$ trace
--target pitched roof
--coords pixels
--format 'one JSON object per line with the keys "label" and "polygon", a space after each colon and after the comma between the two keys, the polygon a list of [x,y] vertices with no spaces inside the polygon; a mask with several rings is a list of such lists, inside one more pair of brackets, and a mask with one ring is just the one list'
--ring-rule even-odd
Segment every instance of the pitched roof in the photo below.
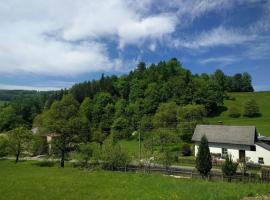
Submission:
{"label": "pitched roof", "polygon": [[205,135],[210,143],[216,143],[233,144],[250,145],[254,145],[255,141],[256,133],[256,127],[254,126],[235,126],[215,125],[197,125],[194,134],[192,138],[192,140],[197,142],[200,141],[202,136]]}
{"label": "pitched roof", "polygon": [[264,148],[265,149],[270,151],[270,145],[269,145],[266,143],[259,141],[257,142],[256,143],[256,144]]}

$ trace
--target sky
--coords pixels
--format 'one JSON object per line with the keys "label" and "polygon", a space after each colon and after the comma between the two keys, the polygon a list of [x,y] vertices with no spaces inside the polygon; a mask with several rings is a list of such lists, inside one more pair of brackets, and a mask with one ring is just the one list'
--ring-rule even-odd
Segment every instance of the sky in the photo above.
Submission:
{"label": "sky", "polygon": [[102,73],[109,75],[120,75],[126,73],[135,68],[138,63],[142,61],[148,64],[155,63],[175,57],[180,60],[183,66],[195,73],[212,73],[217,69],[222,69],[225,73],[230,75],[241,72],[249,72],[253,78],[253,85],[257,91],[270,90],[270,0],[132,0],[19,0],[0,0],[0,89],[20,89],[53,90],[70,87],[75,83],[100,78]]}

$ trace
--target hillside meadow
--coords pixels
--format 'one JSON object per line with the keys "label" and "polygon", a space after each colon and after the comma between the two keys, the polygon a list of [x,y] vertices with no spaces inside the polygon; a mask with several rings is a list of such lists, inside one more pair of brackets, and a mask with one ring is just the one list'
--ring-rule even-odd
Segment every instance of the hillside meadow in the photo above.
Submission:
{"label": "hillside meadow", "polygon": [[221,182],[217,183],[198,180],[178,179],[157,174],[151,174],[149,175],[138,173],[110,172],[106,171],[94,171],[80,170],[75,168],[69,167],[62,169],[57,166],[49,167],[39,167],[36,162],[24,161],[14,165],[14,161],[1,161],[0,162],[0,200],[20,200],[24,199],[39,200],[48,200],[52,199],[63,200],[114,199],[176,199],[221,199],[240,199],[245,196],[253,196],[266,194],[270,194],[270,189],[269,185],[259,184],[252,184],[230,183]]}
{"label": "hillside meadow", "polygon": [[[270,92],[256,92],[252,93],[228,93],[232,100],[226,100],[224,101],[224,105],[227,110],[221,113],[219,116],[208,118],[208,120],[211,124],[215,124],[221,121],[226,125],[254,125],[257,127],[258,133],[262,134],[263,135],[270,136]],[[238,118],[233,118],[229,117],[229,115],[228,111],[230,107],[235,106],[236,106],[243,112],[244,103],[249,99],[251,99],[251,98],[255,99],[259,106],[262,115],[261,117],[251,118],[244,117],[242,116]]]}

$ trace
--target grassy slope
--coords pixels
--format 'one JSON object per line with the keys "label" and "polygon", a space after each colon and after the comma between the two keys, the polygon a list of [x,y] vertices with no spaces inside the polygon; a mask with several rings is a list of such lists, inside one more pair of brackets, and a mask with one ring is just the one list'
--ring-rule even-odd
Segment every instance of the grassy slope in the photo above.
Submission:
{"label": "grassy slope", "polygon": [[246,100],[252,98],[254,98],[257,102],[260,108],[260,110],[262,114],[262,116],[258,118],[251,118],[241,117],[236,119],[228,117],[228,110],[224,112],[219,116],[217,117],[209,118],[209,122],[212,123],[216,123],[219,121],[223,121],[224,124],[233,125],[256,125],[257,128],[259,133],[270,136],[270,92],[257,92],[253,93],[233,93],[229,94],[230,96],[235,97],[235,100],[225,100],[225,107],[229,108],[234,105],[238,107],[242,110],[243,110],[243,106]]}
{"label": "grassy slope", "polygon": [[270,190],[269,185],[254,184],[226,183],[216,183],[196,180],[176,179],[169,177],[165,177],[161,175],[148,175],[132,173],[114,172],[108,172],[104,171],[92,172],[80,170],[69,167],[62,169],[58,167],[39,167],[30,162],[22,162],[17,165],[10,161],[0,161],[0,200],[20,200],[24,199],[39,200],[45,200],[55,199],[59,200],[66,199],[64,200],[107,199],[195,199],[239,199],[245,196],[260,194],[269,194]]}

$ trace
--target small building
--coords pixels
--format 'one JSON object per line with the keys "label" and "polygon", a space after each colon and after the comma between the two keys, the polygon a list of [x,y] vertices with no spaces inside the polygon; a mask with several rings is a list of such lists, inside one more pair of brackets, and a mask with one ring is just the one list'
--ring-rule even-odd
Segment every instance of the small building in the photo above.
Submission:
{"label": "small building", "polygon": [[221,160],[226,158],[226,155],[231,155],[234,162],[240,161],[244,159],[248,162],[253,163],[270,166],[270,138],[258,136],[255,126],[236,126],[214,125],[197,125],[193,135],[192,139],[195,143],[195,156],[197,155],[199,142],[204,135],[208,138],[210,153],[214,156]]}

